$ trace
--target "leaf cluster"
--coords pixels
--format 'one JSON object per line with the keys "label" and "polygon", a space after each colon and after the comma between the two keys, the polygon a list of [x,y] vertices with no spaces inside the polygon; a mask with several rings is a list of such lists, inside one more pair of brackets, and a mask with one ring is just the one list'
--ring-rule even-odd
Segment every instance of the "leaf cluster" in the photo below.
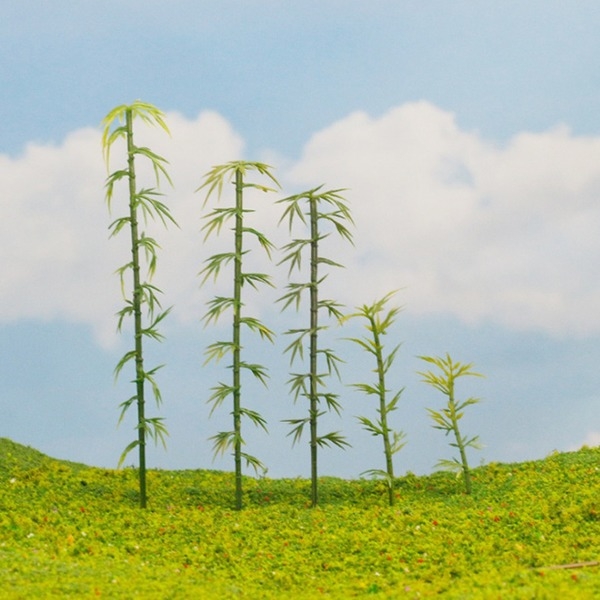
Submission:
{"label": "leaf cluster", "polygon": [[436,373],[432,371],[419,372],[417,373],[423,377],[423,381],[441,391],[444,395],[453,396],[455,382],[458,378],[466,376],[480,377],[484,377],[482,374],[472,371],[473,363],[464,364],[453,360],[447,352],[444,357],[419,356],[420,359],[437,367],[441,373]]}
{"label": "leaf cluster", "polygon": [[456,433],[460,441],[456,444],[450,444],[456,447],[463,446],[478,447],[478,437],[468,438],[462,437],[458,428],[458,423],[464,416],[466,407],[481,402],[479,398],[470,397],[463,401],[457,401],[454,396],[455,381],[460,377],[468,376],[481,377],[484,376],[472,370],[472,363],[466,364],[453,361],[449,354],[444,357],[434,357],[420,356],[419,358],[438,367],[442,373],[435,373],[431,371],[417,373],[423,377],[422,381],[437,389],[448,397],[447,406],[438,411],[431,409],[427,409],[431,417],[435,423],[434,428],[442,430],[447,434],[452,432]]}
{"label": "leaf cluster", "polygon": [[[257,172],[259,175],[267,177],[274,184],[275,188],[251,182],[243,181],[243,188],[250,188],[257,189],[266,193],[275,191],[281,187],[275,176],[271,172],[272,167],[264,163],[238,160],[215,166],[204,175],[204,183],[196,189],[197,192],[206,188],[206,193],[204,205],[208,202],[209,198],[216,193],[219,200],[222,195],[223,187],[225,183],[234,183],[237,172],[244,178],[251,171]],[[224,210],[230,216],[226,217],[229,218],[237,213]],[[209,220],[216,218],[214,213],[211,213]]]}
{"label": "leaf cluster", "polygon": [[[341,237],[352,243],[352,233],[346,225],[354,223],[347,200],[341,194],[345,189],[321,191],[323,185],[282,199],[277,202],[286,205],[279,223],[287,219],[290,232],[295,222],[299,220],[306,225],[311,218],[310,203],[318,204],[317,220],[329,222]],[[295,241],[285,247],[293,251]],[[317,238],[309,241],[316,242],[327,236],[317,236]],[[291,259],[284,259],[284,262]]]}
{"label": "leaf cluster", "polygon": [[[154,170],[157,185],[159,184],[160,176],[164,176],[168,182],[173,184],[166,168],[168,161],[146,147],[138,147],[129,143],[128,137],[130,136],[126,122],[126,114],[130,113],[133,121],[137,118],[150,125],[157,125],[168,134],[170,134],[162,112],[151,104],[137,100],[129,105],[120,105],[111,110],[103,120],[102,146],[105,163],[109,167],[111,149],[118,140],[125,140],[128,144],[128,152],[133,156],[142,156],[149,160]],[[137,193],[137,200],[146,206],[141,208],[147,216],[159,217],[163,222],[168,221],[175,223],[166,206],[161,203],[154,204],[153,196],[157,195],[153,189],[144,189]],[[106,199],[110,208],[115,183],[131,176],[130,168],[118,170],[109,175],[106,184]]]}

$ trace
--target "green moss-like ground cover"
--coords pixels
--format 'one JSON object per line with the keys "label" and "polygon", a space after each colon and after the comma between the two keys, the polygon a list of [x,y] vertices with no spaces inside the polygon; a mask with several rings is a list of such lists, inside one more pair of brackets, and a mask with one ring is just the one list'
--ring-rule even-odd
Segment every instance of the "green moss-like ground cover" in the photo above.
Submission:
{"label": "green moss-like ground cover", "polygon": [[600,598],[600,566],[551,567],[600,561],[600,448],[552,455],[544,460],[518,464],[492,464],[474,470],[474,495],[465,496],[455,475],[440,472],[427,477],[406,476],[397,480],[397,506],[389,509],[381,482],[324,478],[321,482],[321,508],[307,508],[310,483],[305,480],[246,479],[246,510],[233,511],[233,475],[211,471],[149,471],[150,504],[147,510],[138,509],[136,470],[102,470],[54,459],[5,439],[0,439],[0,598],[7,598],[276,598],[496,598]]}

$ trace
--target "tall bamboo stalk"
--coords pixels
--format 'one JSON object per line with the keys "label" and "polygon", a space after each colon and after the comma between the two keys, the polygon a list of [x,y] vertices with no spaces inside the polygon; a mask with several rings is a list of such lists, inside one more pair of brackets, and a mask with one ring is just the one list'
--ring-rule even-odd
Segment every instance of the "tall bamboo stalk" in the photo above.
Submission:
{"label": "tall bamboo stalk", "polygon": [[235,187],[235,203],[233,207],[215,208],[206,216],[207,222],[203,228],[206,233],[205,240],[213,233],[219,233],[224,223],[233,219],[234,225],[234,251],[212,255],[199,274],[204,275],[203,284],[212,275],[215,279],[225,265],[233,263],[233,288],[231,297],[218,296],[209,302],[209,309],[204,318],[206,324],[217,320],[225,311],[232,310],[232,341],[219,341],[209,345],[206,351],[207,361],[214,360],[218,361],[227,354],[232,354],[232,385],[221,383],[214,387],[208,401],[212,405],[211,414],[230,394],[232,398],[233,430],[219,433],[212,437],[215,455],[223,453],[229,449],[233,450],[235,479],[235,509],[243,508],[243,480],[242,463],[252,466],[256,472],[266,470],[259,459],[243,451],[242,418],[246,418],[266,431],[266,421],[258,412],[242,406],[242,371],[248,371],[266,386],[267,372],[264,366],[242,360],[241,328],[245,326],[269,341],[273,341],[274,333],[256,318],[243,315],[242,293],[245,282],[255,289],[259,285],[272,285],[270,277],[263,273],[252,273],[243,271],[243,258],[246,253],[244,246],[244,235],[252,236],[270,257],[273,245],[262,233],[245,225],[244,216],[247,211],[244,207],[244,189],[250,187],[268,191],[274,191],[264,186],[246,182],[244,176],[246,172],[252,170],[266,176],[279,187],[277,181],[270,172],[267,164],[238,161],[214,167],[206,176],[205,182],[199,189],[208,187],[205,204],[214,192],[220,197],[224,182],[233,180]]}
{"label": "tall bamboo stalk", "polygon": [[237,168],[235,174],[235,240],[233,324],[233,410],[234,444],[235,482],[235,495],[236,509],[241,509],[243,504],[242,473],[241,403],[241,337],[240,332],[242,300],[242,267],[243,245],[243,173]]}
{"label": "tall bamboo stalk", "polygon": [[319,443],[318,432],[318,407],[319,403],[318,388],[318,309],[319,305],[318,272],[319,257],[318,248],[319,237],[317,203],[315,197],[311,195],[308,199],[310,223],[310,341],[310,438],[311,460],[311,503],[314,508],[318,503],[318,447]]}
{"label": "tall bamboo stalk", "polygon": [[[280,298],[284,310],[293,303],[298,310],[304,292],[308,289],[309,301],[309,312],[308,327],[289,330],[285,333],[295,336],[285,351],[290,353],[292,365],[296,358],[303,359],[304,346],[308,337],[308,373],[295,373],[288,382],[296,401],[299,396],[307,398],[309,404],[308,417],[286,420],[292,427],[293,444],[300,440],[304,428],[307,424],[310,436],[311,506],[316,507],[319,501],[318,486],[318,447],[334,445],[343,448],[349,445],[344,436],[335,431],[320,436],[318,429],[318,419],[324,413],[322,404],[339,414],[341,410],[337,394],[324,391],[325,383],[324,377],[339,373],[337,365],[341,360],[332,349],[319,347],[319,333],[328,327],[320,324],[318,312],[322,310],[339,321],[342,317],[341,305],[333,300],[320,298],[319,291],[321,284],[325,278],[320,275],[319,268],[321,264],[337,267],[342,266],[320,254],[320,243],[330,233],[322,233],[321,223],[328,223],[344,239],[351,242],[352,237],[347,225],[352,223],[352,217],[340,190],[321,191],[320,187],[280,200],[286,206],[280,221],[288,219],[290,233],[295,221],[299,220],[309,228],[308,238],[295,239],[283,247],[284,256],[280,263],[289,263],[289,276],[294,269],[301,269],[303,250],[309,249],[310,262],[308,282],[287,284],[288,292]],[[326,367],[325,372],[319,372],[319,358],[324,359]]]}
{"label": "tall bamboo stalk", "polygon": [[[120,277],[125,305],[118,313],[118,330],[121,331],[125,317],[133,317],[134,331],[134,348],[123,355],[115,369],[116,378],[126,364],[133,360],[135,367],[135,394],[121,404],[120,422],[133,403],[137,403],[137,437],[124,450],[119,461],[120,466],[128,453],[137,446],[139,458],[139,493],[140,507],[147,508],[146,460],[147,435],[164,443],[167,431],[161,418],[150,418],[146,416],[145,382],[150,384],[157,404],[161,403],[161,394],[154,377],[162,365],[147,371],[144,364],[143,338],[162,339],[157,327],[171,310],[160,311],[161,306],[157,295],[161,291],[150,282],[156,270],[158,242],[140,230],[139,215],[140,210],[146,217],[160,220],[165,225],[169,222],[177,225],[166,205],[158,199],[162,195],[154,188],[137,189],[136,157],[143,157],[150,161],[154,169],[158,185],[160,173],[171,182],[165,167],[166,160],[145,147],[135,146],[133,122],[137,116],[147,123],[157,125],[169,133],[160,110],[149,104],[137,101],[130,105],[121,105],[110,111],[103,121],[104,128],[102,142],[105,159],[108,168],[112,145],[119,139],[126,139],[127,168],[114,171],[108,176],[106,184],[106,199],[110,210],[115,186],[121,179],[128,179],[128,214],[113,221],[109,227],[112,237],[128,226],[130,233],[131,260],[117,270]],[[141,250],[146,259],[148,281],[141,281]],[[127,298],[125,278],[127,271],[131,271],[131,297]],[[147,308],[148,323],[144,323],[143,306]]]}
{"label": "tall bamboo stalk", "polygon": [[129,192],[129,205],[132,263],[132,278],[133,282],[132,295],[134,322],[135,379],[137,403],[139,472],[140,506],[146,509],[147,501],[146,466],[146,429],[143,425],[145,421],[145,387],[142,330],[142,292],[140,274],[139,245],[139,238],[136,199],[137,192],[135,162],[135,148],[133,136],[133,122],[132,109],[128,107],[125,111]]}

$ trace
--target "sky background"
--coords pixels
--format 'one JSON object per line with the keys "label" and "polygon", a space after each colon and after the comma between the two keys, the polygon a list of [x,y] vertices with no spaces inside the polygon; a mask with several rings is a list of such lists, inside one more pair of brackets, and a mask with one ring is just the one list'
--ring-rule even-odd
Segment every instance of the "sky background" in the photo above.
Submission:
{"label": "sky background", "polygon": [[[165,342],[147,344],[148,365],[166,363],[158,378],[165,404],[149,415],[165,417],[170,434],[167,451],[149,446],[150,467],[233,469],[229,455],[212,462],[210,436],[229,427],[229,408],[223,405],[209,420],[209,388],[229,376],[225,364],[203,366],[205,346],[229,335],[228,323],[204,328],[201,319],[213,294],[227,291],[226,280],[201,287],[196,275],[209,255],[228,246],[227,236],[202,242],[203,195],[194,192],[211,166],[236,159],[268,161],[282,185],[282,193],[248,198],[256,210],[251,219],[280,245],[287,240],[276,199],[317,185],[344,189],[356,222],[354,248],[330,236],[322,251],[346,266],[330,272],[324,290],[352,309],[398,289],[394,302],[404,308],[386,339],[388,350],[402,343],[388,382],[391,390],[405,389],[391,425],[407,434],[407,445],[395,458],[397,472],[430,473],[438,459],[454,455],[443,433],[432,428],[426,408],[441,408],[445,398],[419,381],[420,355],[453,355],[487,377],[458,383],[458,397],[482,397],[463,420],[464,433],[480,436],[484,449],[470,454],[472,464],[521,461],[600,443],[600,37],[600,7],[596,1],[403,1],[157,1],[51,2],[23,0],[0,5],[0,264],[0,435],[61,458],[112,468],[135,433],[132,411],[117,428],[119,404],[133,394],[130,372],[114,384],[113,367],[132,344],[129,332],[115,333],[121,291],[114,270],[127,260],[127,238],[108,240],[108,224],[125,209],[125,189],[115,198],[112,217],[105,206],[100,120],[116,105],[142,99],[163,109],[173,136],[139,127],[137,140],[169,159],[174,188],[162,188],[181,229],[149,228],[162,244],[156,281],[173,311],[164,325]],[[260,457],[273,477],[309,475],[308,439],[292,448],[283,419],[303,417],[307,407],[293,404],[286,387],[289,369],[284,331],[304,324],[303,314],[281,313],[274,300],[285,292],[286,273],[255,251],[250,259],[275,278],[277,289],[246,296],[248,310],[280,334],[274,346],[246,337],[247,355],[270,368],[269,390],[244,382],[243,403],[266,416],[270,435],[246,426],[247,451]],[[330,382],[344,406],[343,416],[324,418],[322,432],[332,429],[345,433],[353,448],[321,451],[320,474],[350,477],[384,465],[380,440],[360,429],[356,415],[374,415],[375,403],[346,385],[373,378],[371,361],[343,338],[362,334],[360,323],[340,329],[332,323],[325,340],[344,360],[341,384]],[[120,167],[117,151],[110,167]]]}

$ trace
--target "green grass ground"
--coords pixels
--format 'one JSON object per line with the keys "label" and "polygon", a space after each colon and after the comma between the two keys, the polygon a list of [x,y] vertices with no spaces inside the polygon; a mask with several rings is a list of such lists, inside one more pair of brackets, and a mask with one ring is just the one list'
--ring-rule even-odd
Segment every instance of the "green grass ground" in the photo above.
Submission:
{"label": "green grass ground", "polygon": [[474,495],[463,495],[460,480],[447,473],[399,478],[396,486],[397,506],[389,508],[381,482],[327,478],[321,479],[321,508],[308,509],[309,482],[302,479],[246,479],[245,510],[233,511],[233,474],[210,471],[149,471],[149,509],[139,510],[135,469],[109,470],[56,460],[6,439],[0,439],[0,599],[60,598],[253,598],[430,598],[600,598],[600,508],[600,449],[584,449],[572,453],[554,454],[541,461],[513,464],[491,464],[474,470]]}

